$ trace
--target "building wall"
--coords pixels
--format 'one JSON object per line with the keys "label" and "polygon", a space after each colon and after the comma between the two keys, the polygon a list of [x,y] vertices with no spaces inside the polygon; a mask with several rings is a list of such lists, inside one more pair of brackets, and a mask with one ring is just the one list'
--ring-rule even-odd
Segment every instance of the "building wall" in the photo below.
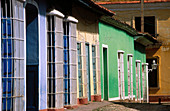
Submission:
{"label": "building wall", "polygon": [[[138,45],[136,49],[134,49],[134,38],[125,32],[114,27],[101,22],[99,24],[99,32],[100,50],[101,72],[101,86],[102,100],[103,98],[103,76],[103,68],[102,58],[103,52],[102,46],[103,44],[108,45],[108,72],[109,96],[109,100],[114,100],[114,98],[119,97],[118,80],[118,50],[120,50],[124,51],[124,70],[125,88],[125,97],[129,96],[128,95],[128,79],[127,60],[127,54],[133,54],[133,94],[136,95],[136,87],[135,64],[135,60],[140,60],[145,63],[145,57],[144,53],[139,52],[138,47]],[[141,50],[143,51],[144,47],[143,45]],[[141,74],[143,73],[141,72],[140,72]]]}
{"label": "building wall", "polygon": [[[95,100],[94,99],[95,93],[94,95],[93,77],[93,72],[92,55],[92,45],[95,45],[96,49],[96,65],[97,87],[97,93],[96,95],[100,96],[101,94],[100,89],[100,70],[99,66],[100,64],[99,57],[100,59],[99,50],[99,42],[98,25],[98,21],[97,23],[98,16],[94,13],[91,11],[81,7],[77,6],[78,7],[73,7],[72,12],[74,17],[79,21],[77,25],[77,43],[78,41],[81,45],[82,64],[82,71],[83,89],[83,97],[80,97],[83,98],[87,98],[87,82],[86,65],[86,57],[85,44],[88,43],[89,45],[90,63],[90,82],[91,96],[91,101]],[[79,95],[79,84],[77,80],[77,98],[80,98]],[[78,76],[78,73],[77,74]]]}
{"label": "building wall", "polygon": [[[155,24],[156,25],[155,29],[157,34],[159,34],[157,38],[158,41],[162,43],[162,46],[158,47],[156,45],[151,47],[147,48],[146,53],[146,57],[148,58],[159,57],[158,75],[158,79],[159,87],[157,88],[150,88],[150,93],[149,91],[150,96],[170,96],[170,90],[168,86],[170,82],[170,75],[169,77],[170,70],[169,65],[170,67],[170,61],[169,57],[170,51],[170,24],[170,16],[169,12],[170,10],[169,5],[170,3],[168,2],[164,2],[166,3],[148,3],[144,4],[144,16],[155,16],[156,19]],[[110,9],[116,12],[117,16],[117,18],[121,20],[122,21],[124,21],[130,25],[134,27],[135,27],[135,24],[134,17],[140,17],[140,4],[136,5],[138,4],[130,5],[132,4],[122,4],[120,5],[117,4],[113,5],[103,5]]]}

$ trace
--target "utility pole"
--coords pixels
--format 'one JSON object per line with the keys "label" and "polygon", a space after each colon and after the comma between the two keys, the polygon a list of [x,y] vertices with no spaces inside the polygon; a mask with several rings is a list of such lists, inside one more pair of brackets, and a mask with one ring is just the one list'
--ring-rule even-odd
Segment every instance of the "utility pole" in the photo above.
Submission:
{"label": "utility pole", "polygon": [[140,0],[141,2],[141,32],[144,32],[144,0]]}

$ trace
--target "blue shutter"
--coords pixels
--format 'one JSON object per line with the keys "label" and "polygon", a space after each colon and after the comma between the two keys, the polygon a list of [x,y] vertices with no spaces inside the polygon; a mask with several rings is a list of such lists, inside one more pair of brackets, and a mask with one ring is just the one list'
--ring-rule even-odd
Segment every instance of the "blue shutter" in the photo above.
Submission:
{"label": "blue shutter", "polygon": [[64,43],[64,103],[65,105],[69,105],[70,103],[70,77],[69,72],[70,74],[69,69],[69,30],[68,29],[69,23],[65,22],[64,25],[64,37],[63,35]]}

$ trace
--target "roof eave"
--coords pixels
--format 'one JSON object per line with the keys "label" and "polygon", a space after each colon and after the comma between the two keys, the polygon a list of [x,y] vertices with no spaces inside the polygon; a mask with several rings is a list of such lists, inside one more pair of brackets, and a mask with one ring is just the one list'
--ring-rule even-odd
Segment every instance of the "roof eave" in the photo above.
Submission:
{"label": "roof eave", "polygon": [[95,3],[94,1],[90,0],[77,0],[78,2],[89,8],[98,13],[103,15],[112,16],[116,15],[116,13],[100,5]]}
{"label": "roof eave", "polygon": [[128,33],[133,36],[136,36],[138,34],[136,30],[127,24],[121,22],[117,20],[112,17],[104,16],[103,15],[100,19],[100,21],[101,21],[108,24],[118,28]]}
{"label": "roof eave", "polygon": [[138,34],[139,35],[135,36],[134,41],[135,41],[145,46],[153,45],[154,44],[159,42],[152,36],[148,34],[138,32]]}

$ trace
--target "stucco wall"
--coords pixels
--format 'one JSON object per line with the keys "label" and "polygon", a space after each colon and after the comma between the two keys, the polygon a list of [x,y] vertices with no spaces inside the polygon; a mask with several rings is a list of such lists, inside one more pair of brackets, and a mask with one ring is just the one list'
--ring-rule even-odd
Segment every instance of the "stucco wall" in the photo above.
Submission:
{"label": "stucco wall", "polygon": [[[86,83],[87,79],[86,68],[86,61],[85,54],[86,56],[85,48],[85,44],[88,43],[89,45],[90,63],[90,83],[91,95],[94,95],[93,76],[93,72],[92,55],[92,45],[95,45],[96,47],[96,67],[97,85],[97,94],[99,95],[101,94],[100,89],[100,71],[98,65],[99,63],[100,65],[99,56],[99,46],[98,48],[99,42],[98,25],[97,18],[98,20],[98,16],[94,13],[91,11],[90,11],[87,9],[77,6],[78,7],[73,7],[72,12],[74,17],[79,21],[77,25],[77,42],[81,43],[81,47],[82,63],[82,70],[83,88],[83,97],[87,97],[87,87]],[[79,84],[77,81],[77,96],[79,99]]]}
{"label": "stucco wall", "polygon": [[[128,34],[127,33],[112,26],[100,22],[99,25],[100,51],[101,70],[101,85],[102,99],[103,97],[103,74],[102,54],[103,56],[102,48],[102,44],[108,45],[108,69],[109,87],[109,98],[111,99],[119,96],[118,83],[118,59],[118,52],[116,51],[121,50],[125,51],[124,56],[124,68],[125,86],[125,96],[128,96],[128,81],[127,62],[127,54],[133,54],[133,94],[136,95],[136,87],[135,64],[135,60],[141,60],[142,64],[146,60],[144,54],[139,51],[140,46],[139,48],[138,45],[136,49],[134,49],[134,41],[133,37]],[[145,50],[143,46],[141,50]],[[142,75],[142,72],[141,73]]]}

